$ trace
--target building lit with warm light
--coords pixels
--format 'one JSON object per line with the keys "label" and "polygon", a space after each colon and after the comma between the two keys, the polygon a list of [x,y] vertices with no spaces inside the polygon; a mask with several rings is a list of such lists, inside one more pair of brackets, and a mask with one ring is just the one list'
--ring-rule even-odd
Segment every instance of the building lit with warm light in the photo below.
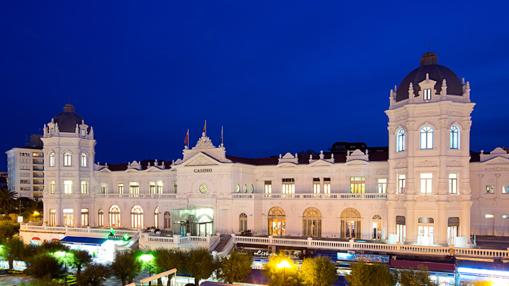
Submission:
{"label": "building lit with warm light", "polygon": [[244,158],[228,155],[224,143],[215,146],[204,130],[195,146],[184,146],[182,158],[172,161],[134,161],[124,164],[95,164],[95,138],[93,129],[75,111],[73,105],[66,105],[63,111],[44,126],[44,223],[49,226],[105,227],[141,229],[153,226],[179,234],[206,235],[218,233],[238,233],[250,230],[255,235],[322,237],[350,239],[355,238],[424,244],[469,244],[471,234],[488,235],[509,235],[509,151],[499,147],[489,153],[470,152],[471,113],[475,105],[471,100],[469,83],[461,80],[448,68],[438,64],[436,55],[427,52],[422,58],[419,66],[405,77],[397,88],[391,90],[388,110],[388,147],[368,147],[363,144],[336,143],[330,151],[317,153],[282,154],[278,157],[258,158]]}

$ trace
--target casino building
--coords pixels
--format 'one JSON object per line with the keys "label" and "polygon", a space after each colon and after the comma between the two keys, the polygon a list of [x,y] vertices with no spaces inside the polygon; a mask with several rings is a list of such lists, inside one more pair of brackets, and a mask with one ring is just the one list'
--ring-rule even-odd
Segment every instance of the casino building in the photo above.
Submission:
{"label": "casino building", "polygon": [[175,234],[203,236],[218,233],[237,233],[249,231],[256,235],[315,237],[349,239],[353,238],[428,245],[467,244],[472,234],[509,236],[509,149],[497,148],[489,153],[470,152],[471,113],[475,105],[471,100],[469,82],[461,81],[451,69],[439,64],[435,53],[425,53],[420,60],[420,65],[406,76],[399,85],[390,91],[389,106],[385,112],[388,118],[388,147],[368,147],[364,144],[336,143],[329,152],[288,154],[265,158],[242,158],[228,154],[223,142],[215,145],[204,129],[196,145],[184,147],[182,157],[172,161],[134,161],[124,164],[95,164],[95,130],[77,113],[72,105],[66,105],[63,112],[52,118],[44,127],[43,137],[44,169],[44,223],[49,226],[102,227],[141,229],[153,226]]}

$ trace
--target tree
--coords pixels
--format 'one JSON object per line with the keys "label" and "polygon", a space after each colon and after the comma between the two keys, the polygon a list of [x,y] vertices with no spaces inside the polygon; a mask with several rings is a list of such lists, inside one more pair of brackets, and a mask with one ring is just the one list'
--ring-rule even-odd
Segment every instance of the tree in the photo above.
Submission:
{"label": "tree", "polygon": [[16,199],[16,193],[7,189],[8,188],[1,188],[0,191],[0,213],[4,214],[8,214],[11,211]]}
{"label": "tree", "polygon": [[40,247],[38,247],[38,252],[40,253],[44,253],[48,252],[51,253],[59,251],[67,251],[71,250],[69,248],[58,241],[48,241],[50,242],[44,241]]}
{"label": "tree", "polygon": [[108,277],[110,273],[109,269],[105,266],[97,264],[89,264],[85,269],[78,277],[77,281],[77,285],[82,286],[102,286],[105,281]]}
{"label": "tree", "polygon": [[291,259],[283,254],[278,254],[270,257],[268,262],[264,266],[264,272],[265,276],[269,279],[269,285],[274,286],[284,286],[299,285],[299,278],[297,266],[295,264]]}
{"label": "tree", "polygon": [[362,286],[366,285],[375,286],[390,286],[394,285],[396,281],[393,276],[390,272],[388,267],[384,264],[377,263],[371,264],[367,264],[363,262],[357,262],[352,265],[351,270],[351,274],[345,276],[350,286]]}
{"label": "tree", "polygon": [[50,279],[58,278],[64,276],[65,272],[64,267],[56,258],[48,254],[39,254],[29,259],[28,273],[35,278],[39,278],[39,279],[43,278]]}
{"label": "tree", "polygon": [[251,267],[252,263],[252,256],[246,253],[236,251],[232,251],[229,256],[224,258],[220,260],[218,270],[218,274],[219,278],[223,279],[227,283],[231,284],[234,282],[243,282],[247,277],[250,273],[252,269]]}
{"label": "tree", "polygon": [[171,249],[160,249],[156,250],[155,255],[155,261],[158,271],[163,272],[175,268],[177,269],[178,273],[184,273],[188,271],[185,268],[185,262],[187,254],[180,249],[173,248]]}
{"label": "tree", "polygon": [[117,254],[110,268],[113,275],[122,281],[122,285],[125,285],[129,283],[132,283],[137,274],[141,271],[141,266],[139,262],[135,258],[134,253],[130,252],[126,252],[118,253]]}
{"label": "tree", "polygon": [[4,241],[11,238],[19,232],[19,224],[15,223],[11,220],[10,219],[6,219],[4,220],[0,220],[0,241]]}
{"label": "tree", "polygon": [[86,251],[82,250],[72,250],[71,252],[73,255],[73,259],[72,264],[76,269],[76,276],[80,277],[79,276],[81,273],[82,268],[92,262],[92,258],[90,254]]}
{"label": "tree", "polygon": [[9,267],[9,269],[13,269],[13,264],[14,260],[22,260],[25,258],[27,249],[24,244],[23,241],[16,237],[9,239],[6,241],[5,248],[5,257],[8,261]]}
{"label": "tree", "polygon": [[336,267],[329,258],[321,256],[318,257],[305,259],[302,264],[300,273],[302,281],[305,285],[316,286],[328,286],[332,285],[336,282],[337,278],[336,273]]}
{"label": "tree", "polygon": [[187,254],[186,267],[185,267],[189,274],[193,276],[195,280],[195,285],[199,285],[200,280],[209,278],[212,274],[217,268],[217,266],[212,256],[207,249],[203,248],[194,249],[190,250]]}
{"label": "tree", "polygon": [[399,281],[401,286],[436,286],[436,284],[430,279],[428,270],[426,269],[422,269],[415,271],[409,270],[405,270],[400,272],[400,277]]}

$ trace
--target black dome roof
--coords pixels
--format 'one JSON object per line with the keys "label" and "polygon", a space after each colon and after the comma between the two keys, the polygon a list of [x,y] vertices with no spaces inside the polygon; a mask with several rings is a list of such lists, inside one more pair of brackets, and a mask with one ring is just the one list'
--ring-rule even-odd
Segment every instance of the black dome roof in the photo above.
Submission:
{"label": "black dome roof", "polygon": [[415,94],[420,90],[418,83],[426,79],[426,74],[428,74],[430,79],[436,81],[435,88],[439,94],[440,93],[443,80],[446,79],[447,91],[447,95],[455,95],[459,96],[463,95],[463,86],[462,82],[453,71],[446,67],[438,64],[438,56],[432,52],[426,52],[421,58],[419,67],[410,72],[399,84],[396,96],[396,101],[404,100],[409,98],[408,91],[410,83],[412,83]]}
{"label": "black dome roof", "polygon": [[74,133],[76,128],[77,123],[79,125],[83,123],[83,118],[75,112],[75,107],[71,104],[66,104],[64,107],[64,111],[59,114],[53,118],[53,121],[58,124],[59,131],[61,132],[65,132]]}

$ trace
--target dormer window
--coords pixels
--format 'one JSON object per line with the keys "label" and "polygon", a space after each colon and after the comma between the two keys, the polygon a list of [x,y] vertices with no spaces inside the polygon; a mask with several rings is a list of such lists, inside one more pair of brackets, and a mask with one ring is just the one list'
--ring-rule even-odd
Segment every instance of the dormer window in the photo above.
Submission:
{"label": "dormer window", "polygon": [[426,101],[430,101],[432,96],[432,92],[431,88],[427,88],[423,90],[423,100]]}
{"label": "dormer window", "polygon": [[84,137],[88,134],[86,134],[87,132],[86,128],[81,128],[80,132],[81,130],[81,136]]}

